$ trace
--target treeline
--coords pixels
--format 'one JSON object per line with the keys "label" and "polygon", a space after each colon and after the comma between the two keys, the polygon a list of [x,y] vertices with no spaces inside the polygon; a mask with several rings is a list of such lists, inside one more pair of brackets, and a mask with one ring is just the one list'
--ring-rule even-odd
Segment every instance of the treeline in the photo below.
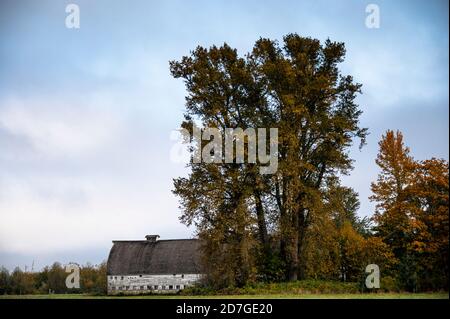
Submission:
{"label": "treeline", "polygon": [[[448,289],[448,163],[443,160],[414,161],[403,144],[401,135],[387,132],[380,144],[380,154],[376,162],[381,170],[379,178],[372,186],[374,200],[378,205],[373,218],[359,218],[357,212],[359,205],[358,194],[352,189],[341,185],[340,177],[353,169],[349,151],[355,141],[364,146],[368,130],[360,126],[359,119],[362,113],[355,101],[362,88],[350,75],[342,75],[338,67],[345,57],[345,45],[328,40],[321,44],[318,40],[290,34],[283,38],[283,43],[261,38],[255,44],[252,51],[243,57],[226,44],[209,48],[198,47],[188,56],[169,64],[173,77],[183,79],[187,90],[185,119],[181,127],[191,132],[190,154],[211,155],[214,161],[190,162],[190,176],[174,179],[174,192],[180,199],[183,223],[195,226],[199,237],[204,241],[203,264],[207,285],[214,287],[240,287],[262,281],[274,282],[312,279],[364,281],[366,265],[373,263],[380,265],[382,285],[404,290]],[[232,164],[225,162],[223,150],[210,147],[215,139],[223,139],[216,144],[223,145],[228,128],[278,128],[277,170],[275,174],[261,174],[260,168],[267,165],[259,161],[238,163],[236,153]],[[218,128],[222,136],[211,136],[209,141],[194,139],[193,126]],[[241,134],[233,139],[244,143],[247,160],[249,137]],[[269,153],[270,139],[266,137],[266,144],[265,154]]]}
{"label": "treeline", "polygon": [[64,266],[57,262],[51,266],[47,266],[40,271],[34,272],[24,271],[17,267],[10,273],[4,266],[0,270],[0,294],[49,294],[53,293],[57,294],[72,293],[106,294],[106,263],[104,262],[98,265],[87,264],[80,267],[80,289],[72,288],[70,289],[66,287],[66,279],[69,274],[66,270]]}

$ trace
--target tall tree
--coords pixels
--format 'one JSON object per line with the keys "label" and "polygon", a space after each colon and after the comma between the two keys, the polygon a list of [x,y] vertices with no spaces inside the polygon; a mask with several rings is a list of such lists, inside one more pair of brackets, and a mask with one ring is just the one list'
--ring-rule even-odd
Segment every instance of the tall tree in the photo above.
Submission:
{"label": "tall tree", "polygon": [[396,131],[388,130],[379,143],[379,153],[376,160],[376,164],[380,167],[381,171],[378,176],[378,180],[370,185],[373,193],[370,199],[377,202],[374,217],[377,234],[393,249],[396,256],[402,256],[406,251],[408,239],[411,234],[411,222],[410,218],[412,206],[408,199],[407,191],[414,181],[415,163],[413,158],[409,155],[410,151],[408,147],[404,145],[402,132]]}
{"label": "tall tree", "polygon": [[375,235],[382,239],[391,249],[398,261],[397,271],[398,277],[403,287],[412,290],[435,288],[448,288],[448,265],[449,251],[448,247],[449,221],[449,186],[448,182],[449,174],[448,162],[441,159],[433,159],[422,161],[415,161],[409,154],[409,148],[405,146],[401,132],[395,132],[388,130],[379,143],[380,149],[376,162],[381,169],[376,182],[372,183],[372,193],[371,199],[377,202],[374,220],[376,224]]}
{"label": "tall tree", "polygon": [[[328,40],[322,45],[318,40],[302,37],[296,34],[288,34],[284,39],[282,48],[277,41],[258,39],[251,53],[242,58],[226,44],[208,49],[199,46],[188,56],[169,64],[174,78],[183,78],[187,89],[185,121],[181,126],[190,130],[194,122],[200,122],[202,126],[219,128],[225,137],[225,128],[278,128],[278,171],[272,175],[260,175],[261,163],[225,164],[190,163],[191,172],[188,178],[179,178],[174,181],[174,193],[180,196],[183,213],[181,220],[187,224],[196,223],[200,233],[205,232],[212,234],[221,226],[225,244],[233,242],[244,247],[243,241],[250,236],[256,240],[259,248],[267,258],[271,249],[270,238],[280,242],[279,249],[287,280],[294,280],[305,277],[304,249],[307,231],[318,209],[317,201],[321,199],[320,189],[323,185],[326,177],[348,172],[352,167],[347,151],[357,137],[363,146],[367,130],[359,127],[360,110],[354,101],[362,86],[354,82],[352,76],[342,76],[337,65],[343,61],[345,54],[344,44]],[[227,219],[226,227],[220,223]]]}

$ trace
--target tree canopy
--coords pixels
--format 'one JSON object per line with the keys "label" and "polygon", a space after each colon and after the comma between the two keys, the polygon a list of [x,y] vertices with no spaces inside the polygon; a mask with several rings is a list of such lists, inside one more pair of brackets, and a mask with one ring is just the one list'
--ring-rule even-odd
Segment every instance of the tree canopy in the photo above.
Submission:
{"label": "tree canopy", "polygon": [[[221,133],[213,138],[225,139],[227,129],[274,128],[278,129],[277,170],[271,174],[262,174],[260,168],[266,164],[261,161],[240,161],[233,152],[232,162],[224,160],[225,152],[208,149],[209,153],[220,158],[215,162],[190,161],[190,175],[174,179],[174,192],[180,199],[181,221],[188,225],[195,225],[198,235],[203,241],[203,267],[212,286],[242,286],[255,281],[290,281],[309,278],[361,281],[367,264],[376,263],[384,274],[384,281],[402,289],[416,290],[448,288],[448,161],[438,159],[415,161],[404,141],[401,132],[387,131],[379,143],[380,150],[375,162],[380,168],[379,176],[371,186],[373,194],[370,199],[376,202],[376,211],[371,219],[358,217],[359,201],[357,192],[341,184],[341,175],[350,173],[353,164],[348,151],[357,142],[360,148],[365,144],[368,131],[360,125],[361,110],[355,100],[361,92],[361,84],[355,82],[351,76],[342,74],[339,68],[345,57],[344,43],[318,40],[289,33],[281,42],[263,38],[257,40],[251,52],[242,56],[227,44],[205,48],[200,46],[179,60],[170,62],[170,71],[174,77],[183,79],[187,90],[186,109],[181,127],[189,131],[193,140],[194,127],[217,129]],[[251,138],[245,130],[241,141],[248,160]],[[189,150],[193,158],[206,142],[201,138]],[[266,142],[272,137],[265,136]]]}
{"label": "tree canopy", "polygon": [[[225,245],[237,254],[231,258],[236,267],[228,267],[230,271],[236,270],[235,275],[231,275],[238,284],[246,282],[252,275],[254,263],[252,256],[262,256],[262,266],[270,269],[275,257],[273,252],[277,250],[278,258],[276,262],[283,265],[282,277],[291,280],[304,277],[306,268],[303,257],[307,230],[315,219],[319,219],[321,202],[324,196],[326,179],[348,171],[353,167],[348,152],[356,137],[363,146],[368,131],[358,125],[361,112],[354,100],[362,88],[350,75],[341,75],[338,66],[345,58],[345,44],[328,40],[321,44],[319,40],[302,37],[296,34],[289,34],[284,37],[282,46],[276,41],[261,38],[255,44],[252,51],[243,57],[239,56],[236,50],[226,44],[209,48],[198,47],[179,61],[171,61],[170,68],[173,76],[184,80],[187,90],[185,120],[181,126],[189,130],[196,122],[205,127],[214,127],[225,133],[225,128],[278,128],[278,171],[270,176],[261,175],[257,169],[262,163],[225,163],[221,164],[191,163],[189,177],[176,179],[174,193],[180,197],[183,213],[181,220],[187,224],[196,223],[200,236],[210,241]],[[256,249],[257,254],[249,252]],[[275,244],[279,249],[272,249]]]}

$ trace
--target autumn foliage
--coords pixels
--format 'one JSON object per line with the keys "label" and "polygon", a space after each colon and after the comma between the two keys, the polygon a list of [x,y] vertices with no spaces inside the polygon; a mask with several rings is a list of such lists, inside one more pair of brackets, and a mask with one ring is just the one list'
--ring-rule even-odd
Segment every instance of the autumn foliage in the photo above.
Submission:
{"label": "autumn foliage", "polygon": [[[260,175],[261,163],[189,163],[190,175],[174,179],[174,192],[180,199],[181,221],[187,225],[194,225],[203,243],[203,263],[208,285],[215,287],[243,286],[260,281],[292,281],[304,279],[320,279],[363,282],[367,264],[378,263],[386,281],[401,289],[436,289],[447,287],[448,255],[448,164],[442,160],[414,161],[404,144],[400,133],[387,132],[380,143],[380,153],[375,161],[381,170],[377,181],[372,184],[373,199],[377,204],[373,218],[360,218],[357,213],[359,206],[358,194],[352,189],[341,185],[340,177],[353,169],[349,149],[357,141],[361,147],[365,144],[367,129],[360,126],[359,119],[362,112],[356,102],[362,86],[349,75],[341,74],[339,67],[345,56],[345,44],[328,40],[324,42],[288,33],[281,42],[260,38],[250,52],[242,57],[228,45],[197,48],[180,60],[169,62],[173,77],[183,79],[187,89],[185,119],[181,126],[191,132],[194,125],[217,128],[224,137],[226,128],[278,128],[278,171],[271,175]],[[192,155],[196,147],[190,147]]]}
{"label": "autumn foliage", "polygon": [[412,290],[418,290],[442,288],[448,289],[449,221],[449,167],[447,161],[433,158],[429,160],[416,161],[411,157],[409,148],[404,145],[402,132],[387,131],[379,144],[380,149],[376,162],[381,170],[377,181],[372,184],[373,195],[371,199],[377,202],[375,214],[373,218],[376,224],[375,235],[388,244],[398,261],[397,271],[396,275],[405,288]]}
{"label": "autumn foliage", "polygon": [[17,267],[11,273],[4,267],[0,267],[0,294],[24,295],[25,294],[58,294],[67,293],[102,294],[106,294],[106,262],[96,265],[87,264],[80,267],[80,288],[67,288],[66,283],[66,279],[69,274],[63,265],[58,262],[54,262],[51,266],[47,266],[38,271],[27,271]]}

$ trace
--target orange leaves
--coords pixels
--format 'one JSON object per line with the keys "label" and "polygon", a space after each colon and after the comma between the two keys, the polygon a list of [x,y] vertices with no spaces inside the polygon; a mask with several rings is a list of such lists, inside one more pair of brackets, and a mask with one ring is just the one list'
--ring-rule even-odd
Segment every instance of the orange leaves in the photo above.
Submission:
{"label": "orange leaves", "polygon": [[[372,190],[373,194],[370,199],[377,202],[375,215],[373,219],[376,223],[376,235],[391,248],[397,258],[404,263],[400,268],[412,272],[407,276],[423,277],[422,285],[430,285],[430,278],[448,279],[449,211],[449,165],[447,161],[434,158],[422,161],[414,161],[409,154],[409,148],[404,145],[401,132],[388,131],[379,143],[380,149],[376,161],[381,170],[376,182],[372,183]],[[410,260],[415,260],[412,265]]]}
{"label": "orange leaves", "polygon": [[371,187],[373,194],[370,199],[377,202],[377,209],[383,211],[389,210],[403,195],[404,190],[414,181],[414,177],[415,163],[413,159],[409,154],[409,148],[404,145],[402,133],[398,131],[395,133],[389,129],[379,143],[379,153],[376,160],[377,165],[382,169],[376,182],[372,183]]}

